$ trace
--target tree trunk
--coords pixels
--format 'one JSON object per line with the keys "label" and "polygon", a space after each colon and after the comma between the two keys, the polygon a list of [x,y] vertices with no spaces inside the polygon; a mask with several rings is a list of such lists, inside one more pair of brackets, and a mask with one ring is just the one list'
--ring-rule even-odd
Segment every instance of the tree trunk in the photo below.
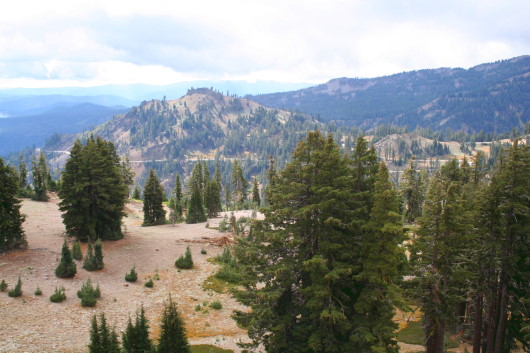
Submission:
{"label": "tree trunk", "polygon": [[443,353],[444,349],[444,345],[445,323],[442,321],[431,321],[427,323],[426,330],[426,353]]}
{"label": "tree trunk", "polygon": [[473,353],[480,353],[481,349],[482,327],[482,319],[483,315],[482,314],[483,298],[481,293],[477,293],[475,301],[474,325],[473,334]]}
{"label": "tree trunk", "polygon": [[[507,317],[507,288],[506,284],[507,283],[502,283],[501,295],[499,309],[499,318],[497,326],[495,341],[494,353],[500,353],[504,342],[505,333]],[[505,276],[503,276],[503,282],[505,282],[504,280]]]}

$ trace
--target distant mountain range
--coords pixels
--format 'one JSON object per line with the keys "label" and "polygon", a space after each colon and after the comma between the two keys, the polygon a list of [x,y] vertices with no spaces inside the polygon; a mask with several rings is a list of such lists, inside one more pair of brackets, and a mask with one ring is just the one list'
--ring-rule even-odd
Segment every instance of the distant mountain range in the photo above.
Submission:
{"label": "distant mountain range", "polygon": [[359,127],[367,129],[382,124],[405,125],[412,129],[418,126],[432,128],[436,130],[450,128],[455,130],[497,132],[509,131],[515,127],[522,128],[529,119],[530,113],[530,56],[520,56],[512,59],[489,64],[483,64],[466,70],[445,68],[407,72],[383,77],[368,79],[338,78],[321,85],[289,92],[246,96],[248,98],[266,106],[301,112],[317,117],[322,121],[334,121],[340,124]]}
{"label": "distant mountain range", "polygon": [[78,103],[70,102],[67,104],[50,104],[45,108],[36,104],[33,106],[25,106],[29,109],[22,112],[29,114],[32,112],[37,113],[33,115],[13,117],[0,119],[0,155],[21,150],[26,147],[31,146],[39,147],[44,145],[45,141],[54,135],[54,133],[77,133],[86,130],[92,129],[102,123],[112,118],[113,114],[123,113],[130,108],[119,106],[108,107],[91,103]]}

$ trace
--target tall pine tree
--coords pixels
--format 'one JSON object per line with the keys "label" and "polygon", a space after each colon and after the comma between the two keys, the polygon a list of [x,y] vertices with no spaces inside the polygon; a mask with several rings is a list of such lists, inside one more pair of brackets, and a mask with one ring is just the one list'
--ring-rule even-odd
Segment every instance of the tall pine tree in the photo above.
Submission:
{"label": "tall pine tree", "polygon": [[149,176],[144,187],[144,201],[143,206],[144,218],[143,225],[146,226],[165,224],[166,221],[165,216],[166,212],[163,207],[164,194],[164,190],[155,174],[154,170],[150,169]]}
{"label": "tall pine tree", "polygon": [[0,157],[0,251],[3,252],[19,248],[27,247],[27,243],[22,224],[25,218],[20,212],[20,202],[16,197],[19,188],[18,181],[15,170],[8,165],[4,165],[4,161]]}
{"label": "tall pine tree", "polygon": [[165,307],[161,322],[159,344],[158,342],[157,353],[190,353],[191,351],[186,335],[183,321],[178,312],[176,304],[170,297],[168,302]]}

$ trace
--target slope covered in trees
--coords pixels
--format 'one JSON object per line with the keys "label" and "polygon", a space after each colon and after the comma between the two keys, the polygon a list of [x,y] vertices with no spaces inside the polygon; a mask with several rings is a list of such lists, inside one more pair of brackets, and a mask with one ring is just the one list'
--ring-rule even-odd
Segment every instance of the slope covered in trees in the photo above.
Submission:
{"label": "slope covered in trees", "polygon": [[317,86],[290,92],[250,96],[249,98],[265,106],[298,111],[318,117],[323,121],[335,121],[348,125],[368,128],[383,124],[405,125],[412,129],[418,126],[439,129],[449,128],[473,131],[499,132],[508,131],[515,127],[522,127],[528,119],[530,106],[530,56],[520,56],[512,59],[489,64],[483,64],[466,70],[445,68],[407,72],[383,77],[368,79],[338,78]]}

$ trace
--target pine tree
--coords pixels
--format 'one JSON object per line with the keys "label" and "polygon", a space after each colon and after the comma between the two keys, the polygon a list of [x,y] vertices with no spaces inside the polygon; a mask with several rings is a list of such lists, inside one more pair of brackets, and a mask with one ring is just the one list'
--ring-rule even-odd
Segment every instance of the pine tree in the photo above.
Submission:
{"label": "pine tree", "polygon": [[[234,316],[237,322],[247,328],[253,347],[262,344],[267,352],[295,351],[300,352],[330,352],[369,351],[372,345],[382,346],[391,339],[385,336],[374,340],[370,344],[352,347],[350,339],[355,335],[364,335],[366,329],[358,324],[358,313],[354,306],[361,289],[354,277],[359,271],[357,241],[363,241],[359,234],[354,237],[351,224],[356,215],[352,210],[352,205],[366,208],[369,216],[370,207],[360,204],[361,199],[370,200],[369,194],[353,199],[353,181],[359,181],[370,186],[375,176],[370,175],[370,167],[362,171],[351,169],[352,162],[342,156],[332,137],[324,138],[320,132],[311,132],[299,143],[292,156],[292,160],[268,187],[267,195],[270,206],[264,210],[265,220],[256,222],[248,237],[240,238],[235,250],[236,259],[241,268],[241,275],[244,289],[235,292],[236,298],[252,310],[248,311],[238,311]],[[371,152],[367,152],[370,162],[356,163],[364,167],[372,165]],[[364,185],[356,185],[361,193],[369,188]],[[358,180],[353,180],[352,175],[358,176]],[[359,222],[355,229],[364,225]]]}
{"label": "pine tree", "polygon": [[145,316],[143,305],[138,313],[136,313],[135,323],[133,325],[129,317],[128,324],[126,330],[122,335],[123,349],[125,353],[139,353],[152,352],[152,343],[149,337],[149,326],[147,318]]}
{"label": "pine tree", "polygon": [[205,197],[204,197],[207,214],[209,218],[217,216],[220,209],[221,202],[220,198],[220,194],[221,190],[218,184],[215,180],[209,180],[205,192]]}
{"label": "pine tree", "polygon": [[411,160],[408,168],[404,170],[400,180],[400,190],[403,200],[403,211],[405,222],[414,222],[422,213],[422,205],[424,200],[426,187],[424,177],[417,170],[417,166],[414,158]]}
{"label": "pine tree", "polygon": [[136,200],[140,200],[141,198],[140,192],[138,188],[138,186],[135,186],[132,196],[132,199]]}
{"label": "pine tree", "polygon": [[56,276],[60,278],[70,278],[74,277],[77,271],[75,262],[73,260],[72,255],[68,246],[66,239],[63,244],[62,250],[62,254],[60,262],[55,271]]}
{"label": "pine tree", "polygon": [[199,187],[194,184],[193,186],[191,198],[189,202],[188,212],[186,216],[186,223],[197,223],[206,221],[207,219],[202,203],[202,199]]}
{"label": "pine tree", "polygon": [[528,268],[530,268],[528,234],[530,234],[530,148],[515,141],[514,145],[501,153],[500,158],[497,162],[490,184],[486,187],[479,203],[476,224],[478,250],[476,256],[472,259],[479,263],[474,289],[476,293],[474,309],[475,313],[474,318],[473,353],[499,353],[510,352],[522,347],[527,352],[530,348],[530,338],[523,328],[528,325],[529,310],[526,302],[530,292],[530,276]]}
{"label": "pine tree", "polygon": [[102,249],[102,243],[100,239],[98,239],[95,244],[94,247],[94,260],[96,267],[97,270],[100,270],[104,268],[103,258]]}
{"label": "pine tree", "polygon": [[22,282],[20,277],[19,276],[17,283],[13,289],[8,292],[8,296],[11,297],[20,297],[22,294],[23,293],[22,288]]}
{"label": "pine tree", "polygon": [[171,199],[170,200],[170,220],[174,225],[178,221],[182,220],[183,210],[183,202],[182,185],[179,173],[177,173],[175,181],[175,186],[173,190]]}
{"label": "pine tree", "polygon": [[253,187],[252,194],[252,201],[255,205],[260,206],[261,201],[259,189],[258,182],[256,177],[254,177]]}
{"label": "pine tree", "polygon": [[95,314],[92,318],[91,329],[90,336],[89,353],[120,353],[120,349],[119,344],[116,333],[114,329],[111,330],[107,325],[105,316],[102,312],[100,315],[100,322],[98,326],[97,318]]}
{"label": "pine tree", "polygon": [[165,216],[166,213],[163,207],[164,191],[153,169],[150,169],[149,176],[144,187],[144,202],[143,206],[144,218],[143,225],[146,226],[165,224],[166,221]]}
{"label": "pine tree", "polygon": [[121,228],[121,220],[124,215],[124,206],[128,196],[128,186],[123,179],[123,172],[119,158],[112,143],[91,136],[84,146],[78,139],[70,151],[70,157],[62,174],[62,180],[59,195],[61,199],[60,208],[63,213],[63,221],[68,235],[83,241],[93,241],[97,239],[108,240],[115,240],[124,237]]}
{"label": "pine tree", "polygon": [[48,169],[47,168],[45,156],[41,151],[39,157],[39,161],[33,160],[32,165],[33,181],[34,191],[33,200],[40,201],[46,201],[49,199],[46,192],[47,192]]}
{"label": "pine tree", "polygon": [[405,261],[405,255],[400,245],[404,240],[404,235],[399,208],[397,194],[390,181],[388,171],[385,164],[381,162],[375,184],[374,197],[374,204],[370,214],[370,219],[363,229],[363,238],[360,247],[362,270],[355,278],[361,290],[355,304],[355,309],[358,314],[355,318],[357,325],[364,334],[352,336],[351,344],[356,347],[368,347],[375,352],[399,352],[395,338],[397,326],[393,321],[396,302],[400,292],[398,285],[401,274],[398,270]]}
{"label": "pine tree", "polygon": [[191,351],[185,332],[184,324],[178,312],[177,307],[170,297],[169,299],[169,303],[166,304],[162,318],[161,325],[161,331],[157,351],[159,353],[190,353]]}
{"label": "pine tree", "polygon": [[27,243],[22,224],[26,218],[20,212],[20,202],[16,197],[18,189],[18,182],[15,171],[9,166],[4,165],[4,161],[0,157],[0,252],[4,252],[15,249],[27,247]]}
{"label": "pine tree", "polygon": [[416,265],[417,276],[420,280],[420,307],[424,314],[423,318],[427,353],[437,353],[443,351],[445,334],[448,330],[448,325],[455,321],[454,309],[460,301],[461,287],[458,281],[460,266],[453,266],[462,258],[468,247],[470,231],[470,224],[465,205],[465,198],[463,194],[464,175],[456,160],[452,160],[445,165],[434,177],[429,188],[423,208],[423,215],[419,220],[420,228],[413,249],[413,259]]}
{"label": "pine tree", "polygon": [[72,258],[76,260],[82,260],[83,258],[80,243],[79,241],[74,242],[74,243],[72,247]]}
{"label": "pine tree", "polygon": [[232,191],[232,195],[235,207],[238,208],[242,207],[247,197],[248,190],[249,184],[248,186],[248,181],[244,178],[242,169],[239,164],[237,160],[235,160],[232,169],[231,181]]}

